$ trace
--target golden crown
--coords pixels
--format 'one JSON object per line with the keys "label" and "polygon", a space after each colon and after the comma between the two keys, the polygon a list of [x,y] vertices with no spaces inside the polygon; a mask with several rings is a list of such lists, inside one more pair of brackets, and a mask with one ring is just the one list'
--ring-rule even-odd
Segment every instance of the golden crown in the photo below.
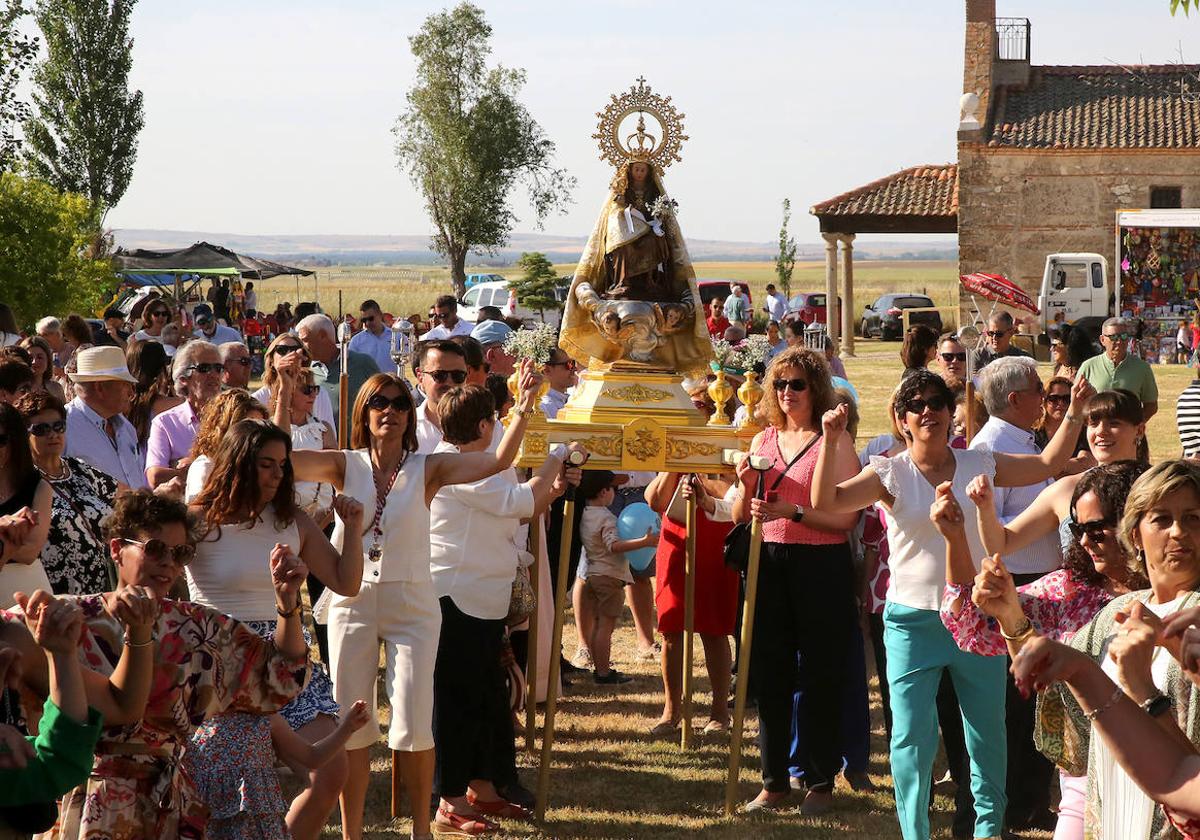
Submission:
{"label": "golden crown", "polygon": [[[643,77],[639,77],[627,92],[620,95],[612,94],[610,103],[596,115],[599,119],[596,133],[591,136],[599,142],[601,157],[616,167],[631,161],[651,162],[662,168],[670,166],[672,162],[682,160],[679,153],[683,141],[690,139],[683,132],[683,114],[678,112],[671,103],[671,97],[663,97],[653,93]],[[620,135],[622,122],[634,113],[639,114],[636,130],[623,139]],[[646,131],[645,117],[648,113],[657,122],[661,137]]]}

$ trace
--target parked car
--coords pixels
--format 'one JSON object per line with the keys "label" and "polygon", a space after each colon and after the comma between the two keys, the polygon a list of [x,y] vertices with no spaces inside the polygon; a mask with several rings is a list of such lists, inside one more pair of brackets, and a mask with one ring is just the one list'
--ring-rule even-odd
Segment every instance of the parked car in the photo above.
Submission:
{"label": "parked car", "polygon": [[[877,335],[883,339],[900,339],[903,329],[903,310],[935,307],[934,301],[927,296],[915,293],[890,293],[880,297],[873,303],[865,307],[861,320],[861,334],[865,339]],[[942,322],[940,313],[936,311],[912,313],[909,317],[909,324],[926,324],[941,332]]]}
{"label": "parked car", "polygon": [[[825,293],[810,293],[798,293],[788,301],[788,307],[784,317],[784,323],[798,320],[807,325],[827,322],[826,304],[827,298]],[[840,295],[838,299],[839,311],[841,306],[841,300]]]}
{"label": "parked car", "polygon": [[750,288],[748,284],[742,281],[722,279],[714,279],[698,278],[697,282],[702,304],[706,307],[714,298],[726,299],[732,292],[732,286],[736,283],[742,290],[744,296],[747,300],[747,312],[754,313]]}
{"label": "parked car", "polygon": [[[468,289],[459,303],[458,314],[460,318],[471,323],[477,322],[479,308],[489,305],[499,307],[505,318],[518,318],[525,324],[531,326],[542,323],[542,316],[536,311],[518,305],[515,293],[509,287],[507,280],[480,282]],[[561,322],[562,312],[561,306],[566,302],[567,286],[560,283],[556,290],[556,296],[561,308],[545,310],[545,323],[557,328]]]}
{"label": "parked car", "polygon": [[480,283],[487,282],[504,282],[503,276],[496,274],[477,274],[468,274],[464,285],[469,289]]}

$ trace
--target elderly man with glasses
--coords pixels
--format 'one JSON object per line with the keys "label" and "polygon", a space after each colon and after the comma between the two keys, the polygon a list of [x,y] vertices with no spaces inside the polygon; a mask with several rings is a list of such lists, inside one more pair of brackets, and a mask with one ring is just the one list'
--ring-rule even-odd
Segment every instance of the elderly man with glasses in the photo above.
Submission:
{"label": "elderly man with glasses", "polygon": [[191,450],[198,430],[203,409],[221,390],[224,367],[218,347],[205,340],[193,340],[180,348],[172,359],[172,374],[178,394],[185,397],[185,402],[155,416],[151,422],[146,458],[146,480],[154,488],[177,477],[184,479],[192,460]]}
{"label": "elderly man with glasses", "polygon": [[251,371],[251,354],[249,349],[243,342],[225,342],[218,347],[224,370],[221,375],[222,383],[226,388],[248,388]]}
{"label": "elderly man with glasses", "polygon": [[1003,311],[993,313],[989,318],[985,332],[986,342],[984,347],[974,352],[974,370],[978,372],[995,359],[1005,357],[1030,357],[1030,354],[1012,345],[1012,338],[1016,331],[1015,323],[1010,313]]}
{"label": "elderly man with glasses", "polygon": [[[296,335],[307,351],[311,360],[324,366],[327,374],[320,384],[328,396],[333,412],[333,417],[325,417],[317,408],[317,416],[337,428],[339,407],[339,392],[341,371],[340,362],[340,351],[333,321],[322,313],[312,313],[298,322],[295,329]],[[348,409],[352,408],[360,389],[369,377],[380,371],[373,357],[349,349],[347,362],[348,368]]]}
{"label": "elderly man with glasses", "polygon": [[1104,352],[1087,360],[1080,366],[1079,375],[1088,381],[1096,391],[1119,389],[1129,390],[1142,401],[1144,419],[1148,422],[1158,409],[1158,389],[1152,367],[1141,358],[1129,354],[1129,342],[1137,337],[1136,322],[1132,319],[1114,317],[1106,320],[1102,326],[1101,341]]}

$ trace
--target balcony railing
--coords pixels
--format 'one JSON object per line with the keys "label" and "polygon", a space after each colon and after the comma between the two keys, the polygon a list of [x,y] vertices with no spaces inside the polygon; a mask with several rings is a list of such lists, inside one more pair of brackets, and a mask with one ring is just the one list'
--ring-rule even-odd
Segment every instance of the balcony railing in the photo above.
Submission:
{"label": "balcony railing", "polygon": [[1030,61],[1030,22],[1028,18],[998,17],[996,21],[996,57],[1001,60]]}

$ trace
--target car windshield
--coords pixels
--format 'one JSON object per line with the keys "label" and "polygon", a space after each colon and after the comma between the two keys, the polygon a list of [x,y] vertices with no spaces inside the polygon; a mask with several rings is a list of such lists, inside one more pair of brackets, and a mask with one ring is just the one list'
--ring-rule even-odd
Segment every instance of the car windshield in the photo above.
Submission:
{"label": "car windshield", "polygon": [[906,297],[898,297],[894,299],[892,305],[898,308],[909,308],[932,307],[934,304],[930,298],[918,296],[910,296]]}

